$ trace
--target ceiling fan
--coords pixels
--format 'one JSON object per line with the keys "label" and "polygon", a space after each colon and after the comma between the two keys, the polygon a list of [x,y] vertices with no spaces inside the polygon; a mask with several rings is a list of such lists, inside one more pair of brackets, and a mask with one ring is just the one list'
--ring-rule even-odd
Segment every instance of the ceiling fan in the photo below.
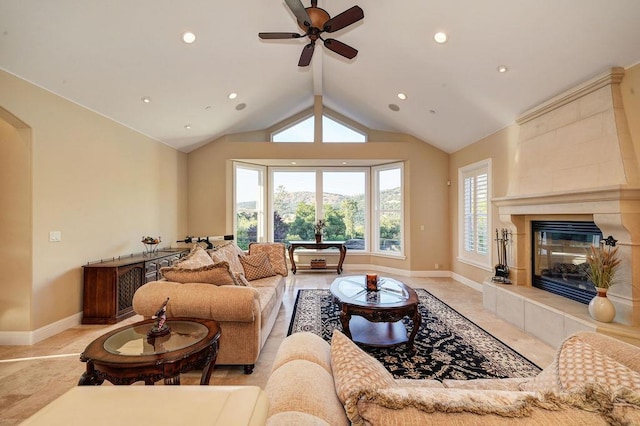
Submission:
{"label": "ceiling fan", "polygon": [[311,0],[311,7],[306,8],[302,5],[301,0],[285,0],[287,5],[296,17],[299,26],[306,34],[283,32],[260,32],[258,36],[262,39],[287,39],[294,38],[309,37],[310,43],[304,47],[297,66],[304,67],[309,65],[314,51],[316,41],[319,39],[324,43],[324,46],[344,57],[352,59],[357,55],[358,51],[354,48],[337,40],[330,38],[325,39],[321,37],[322,32],[332,33],[348,26],[364,18],[364,11],[358,6],[354,6],[332,18],[325,10],[317,7],[317,0]]}

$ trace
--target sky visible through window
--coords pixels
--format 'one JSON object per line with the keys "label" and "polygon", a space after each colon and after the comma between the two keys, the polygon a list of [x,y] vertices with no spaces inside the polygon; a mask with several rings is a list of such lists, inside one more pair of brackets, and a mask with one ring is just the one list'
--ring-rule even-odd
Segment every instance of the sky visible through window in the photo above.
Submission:
{"label": "sky visible through window", "polygon": [[[323,142],[334,143],[360,143],[365,142],[365,135],[354,130],[326,116],[322,116],[323,136]],[[310,116],[302,121],[288,128],[274,134],[273,139],[274,142],[314,142],[314,116]]]}

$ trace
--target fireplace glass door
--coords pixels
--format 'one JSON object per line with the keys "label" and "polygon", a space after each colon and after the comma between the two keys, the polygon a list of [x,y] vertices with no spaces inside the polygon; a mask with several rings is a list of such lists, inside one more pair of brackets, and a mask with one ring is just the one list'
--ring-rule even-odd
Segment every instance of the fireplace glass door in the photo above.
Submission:
{"label": "fireplace glass door", "polygon": [[594,222],[546,221],[544,222],[532,222],[533,234],[532,260],[533,264],[533,286],[587,304],[596,294],[594,286],[587,278],[587,264],[586,257],[591,245],[599,246],[603,235]]}

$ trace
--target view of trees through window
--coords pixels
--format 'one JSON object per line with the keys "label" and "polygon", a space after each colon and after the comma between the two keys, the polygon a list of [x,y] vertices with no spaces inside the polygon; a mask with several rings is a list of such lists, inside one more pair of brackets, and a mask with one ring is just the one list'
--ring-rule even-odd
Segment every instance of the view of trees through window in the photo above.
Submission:
{"label": "view of trees through window", "polygon": [[[284,169],[271,169],[271,191],[267,194],[269,213],[261,207],[260,196],[261,179],[259,171],[237,166],[235,175],[236,199],[236,241],[241,248],[247,249],[250,242],[260,240],[261,217],[273,217],[272,234],[267,240],[286,243],[299,240],[314,240],[315,226],[318,219],[323,219],[326,225],[323,231],[323,241],[345,241],[349,250],[364,250],[368,248],[369,225],[367,212],[370,211],[369,180],[369,168],[348,169],[342,170],[336,168]],[[401,252],[402,216],[401,212],[402,194],[400,168],[394,168],[378,172],[376,199],[379,204],[376,209],[378,215],[376,232],[378,247],[370,247],[376,251]]]}

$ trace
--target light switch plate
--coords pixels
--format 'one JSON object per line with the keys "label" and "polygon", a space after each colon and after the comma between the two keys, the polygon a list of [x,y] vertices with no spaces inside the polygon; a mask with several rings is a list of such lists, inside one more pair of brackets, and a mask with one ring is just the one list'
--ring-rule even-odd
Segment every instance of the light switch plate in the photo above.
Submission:
{"label": "light switch plate", "polygon": [[52,242],[60,242],[61,240],[61,232],[59,231],[50,231],[49,236],[49,241]]}

